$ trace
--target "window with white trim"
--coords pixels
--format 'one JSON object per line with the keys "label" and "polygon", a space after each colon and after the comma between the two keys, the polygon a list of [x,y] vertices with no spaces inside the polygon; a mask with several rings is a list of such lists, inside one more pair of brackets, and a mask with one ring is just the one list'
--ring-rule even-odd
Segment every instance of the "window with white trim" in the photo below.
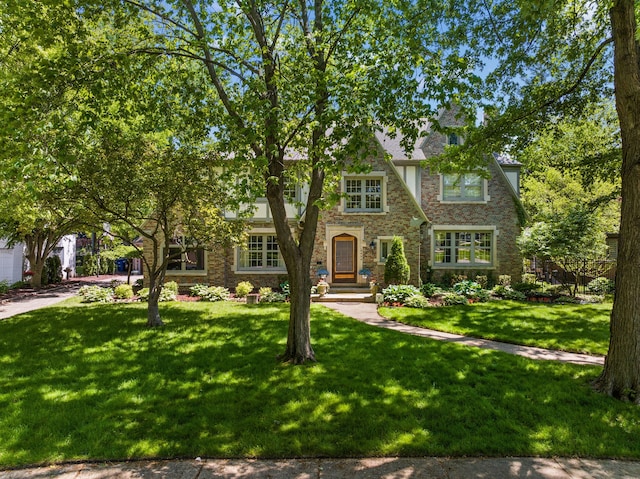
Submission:
{"label": "window with white trim", "polygon": [[169,260],[167,270],[172,272],[177,271],[190,272],[199,271],[205,271],[205,252],[203,248],[198,246],[189,239],[183,236],[173,240],[169,246]]}
{"label": "window with white trim", "polygon": [[382,178],[376,177],[367,177],[363,178],[346,178],[344,181],[346,198],[344,212],[383,212],[383,196],[382,194],[383,182]]}
{"label": "window with white trim", "polygon": [[276,235],[272,234],[253,234],[249,236],[246,248],[238,249],[238,270],[253,271],[284,271],[285,267],[284,262],[280,253]]}
{"label": "window with white trim", "polygon": [[433,262],[435,266],[488,266],[492,265],[493,261],[492,255],[494,238],[493,231],[434,231],[434,243]]}
{"label": "window with white trim", "polygon": [[442,199],[445,201],[484,201],[484,191],[485,181],[480,175],[471,173],[465,174],[447,174],[443,175],[442,186]]}
{"label": "window with white trim", "polygon": [[458,145],[459,143],[459,138],[457,134],[455,133],[450,133],[448,136],[448,144],[451,145]]}

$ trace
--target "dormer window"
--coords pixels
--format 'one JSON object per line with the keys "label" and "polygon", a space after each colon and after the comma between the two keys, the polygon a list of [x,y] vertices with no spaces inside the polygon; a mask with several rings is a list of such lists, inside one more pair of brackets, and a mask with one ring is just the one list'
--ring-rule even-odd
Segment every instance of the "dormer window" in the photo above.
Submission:
{"label": "dormer window", "polygon": [[459,138],[457,134],[455,133],[450,133],[448,136],[448,145],[450,145],[454,146],[459,144]]}

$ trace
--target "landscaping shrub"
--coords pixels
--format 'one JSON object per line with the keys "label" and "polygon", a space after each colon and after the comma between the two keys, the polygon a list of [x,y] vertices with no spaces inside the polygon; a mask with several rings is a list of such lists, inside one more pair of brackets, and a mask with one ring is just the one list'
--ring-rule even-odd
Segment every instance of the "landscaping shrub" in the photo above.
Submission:
{"label": "landscaping shrub", "polygon": [[430,306],[428,299],[421,295],[415,295],[409,297],[405,299],[404,305],[407,307],[416,308],[424,308]]}
{"label": "landscaping shrub", "polygon": [[504,299],[522,301],[526,300],[526,296],[524,293],[514,290],[509,286],[498,284],[492,290],[493,294]]}
{"label": "landscaping shrub", "polygon": [[541,289],[541,285],[539,284],[532,283],[528,282],[521,282],[519,283],[514,283],[511,287],[513,290],[521,292],[525,294],[525,295],[534,291]]}
{"label": "landscaping shrub", "polygon": [[410,275],[410,268],[405,255],[402,239],[397,236],[393,238],[389,253],[385,264],[384,275],[384,281],[388,284],[405,284],[408,282]]}
{"label": "landscaping shrub", "polygon": [[505,286],[510,286],[511,284],[511,276],[509,275],[499,275],[498,280],[498,285]]}
{"label": "landscaping shrub", "polygon": [[2,280],[4,281],[0,281],[0,294],[4,294],[8,292],[10,288],[9,284],[7,280]]}
{"label": "landscaping shrub", "polygon": [[80,288],[78,293],[81,297],[83,302],[92,303],[109,303],[113,301],[114,295],[112,288],[107,288],[95,285],[85,285]]}
{"label": "landscaping shrub", "polygon": [[[262,303],[282,303],[287,301],[288,296],[283,293],[272,291],[265,292],[263,295],[261,292],[259,302]],[[261,288],[261,291],[264,289],[266,288]]]}
{"label": "landscaping shrub", "polygon": [[615,285],[613,281],[607,278],[603,277],[599,277],[588,283],[587,288],[591,293],[602,295],[613,293]]}
{"label": "landscaping shrub", "polygon": [[431,283],[425,283],[421,286],[420,290],[422,294],[426,297],[430,297],[438,291],[438,287],[435,284]]}
{"label": "landscaping shrub", "polygon": [[61,259],[56,255],[51,256],[47,258],[46,257],[42,274],[42,285],[54,284],[62,283],[63,275],[61,265]]}
{"label": "landscaping shrub", "polygon": [[526,273],[522,275],[522,282],[525,283],[535,283],[536,281],[536,275],[531,273]]}
{"label": "landscaping shrub", "polygon": [[132,286],[128,284],[122,284],[114,287],[114,297],[118,299],[131,299],[134,295]]}
{"label": "landscaping shrub", "polygon": [[382,291],[384,301],[392,304],[397,303],[404,304],[409,297],[422,295],[419,289],[412,285],[390,285]]}
{"label": "landscaping shrub", "polygon": [[235,296],[239,298],[243,298],[253,291],[254,287],[251,283],[247,281],[239,282],[235,289]]}
{"label": "landscaping shrub", "polygon": [[270,287],[263,287],[259,288],[259,295],[261,296],[269,294],[272,292],[272,288]]}
{"label": "landscaping shrub", "polygon": [[[223,287],[217,286],[209,286],[202,284],[196,284],[190,288],[190,295],[200,297],[201,301],[211,302],[222,301],[228,300],[230,297],[230,293],[228,289]],[[251,290],[254,288],[252,286]]]}
{"label": "landscaping shrub", "polygon": [[487,289],[488,284],[489,280],[487,275],[476,275],[475,279],[474,281],[479,284],[482,288],[483,289]]}
{"label": "landscaping shrub", "polygon": [[463,305],[468,304],[468,300],[466,296],[454,292],[450,292],[443,295],[443,303],[448,306],[457,305]]}
{"label": "landscaping shrub", "polygon": [[[158,300],[160,302],[167,302],[176,300],[178,292],[178,285],[175,281],[171,281],[164,284]],[[144,301],[148,301],[149,297],[149,288],[142,288],[138,293],[139,300]]]}

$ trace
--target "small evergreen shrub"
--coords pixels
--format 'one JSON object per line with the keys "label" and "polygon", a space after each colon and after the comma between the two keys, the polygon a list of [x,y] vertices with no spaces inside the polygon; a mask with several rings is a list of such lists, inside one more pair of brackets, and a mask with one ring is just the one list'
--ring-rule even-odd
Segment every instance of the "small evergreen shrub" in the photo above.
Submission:
{"label": "small evergreen shrub", "polygon": [[607,294],[613,293],[615,285],[613,281],[607,278],[603,277],[598,277],[588,283],[587,287],[588,291],[594,294],[602,295]]}
{"label": "small evergreen shrub", "polygon": [[53,284],[57,284],[62,282],[63,276],[60,257],[54,255],[47,258],[46,257],[42,274],[42,281],[43,285]]}
{"label": "small evergreen shrub", "polygon": [[527,282],[522,282],[518,283],[514,283],[511,287],[513,290],[521,292],[525,294],[525,295],[541,288],[541,286],[542,285],[533,283]]}
{"label": "small evergreen shrub", "polygon": [[412,285],[390,285],[382,291],[384,301],[392,304],[397,303],[404,304],[406,300],[410,297],[415,296],[421,296],[421,293],[419,289]]}
{"label": "small evergreen shrub", "polygon": [[457,305],[464,305],[468,304],[468,300],[466,296],[453,292],[448,292],[443,297],[443,303],[448,306]]}
{"label": "small evergreen shrub", "polygon": [[429,306],[429,302],[428,299],[421,295],[415,295],[407,298],[404,303],[405,307],[417,308],[424,308]]}
{"label": "small evergreen shrub", "polygon": [[384,281],[388,284],[405,284],[408,282],[410,275],[410,268],[405,255],[403,243],[401,238],[395,236],[392,241],[389,253],[385,264],[384,275]]}
{"label": "small evergreen shrub", "polygon": [[117,299],[131,299],[134,295],[132,286],[128,284],[122,284],[114,287],[114,297]]}
{"label": "small evergreen shrub", "polygon": [[239,282],[235,289],[235,296],[239,298],[243,298],[253,291],[254,287],[251,283],[247,281]]}
{"label": "small evergreen shrub", "polygon": [[78,293],[81,297],[83,302],[90,303],[109,303],[113,301],[114,295],[112,288],[107,288],[95,285],[85,285],[80,288]]}
{"label": "small evergreen shrub", "polygon": [[10,286],[7,280],[2,280],[4,281],[0,281],[0,294],[4,294],[8,292],[10,288]]}

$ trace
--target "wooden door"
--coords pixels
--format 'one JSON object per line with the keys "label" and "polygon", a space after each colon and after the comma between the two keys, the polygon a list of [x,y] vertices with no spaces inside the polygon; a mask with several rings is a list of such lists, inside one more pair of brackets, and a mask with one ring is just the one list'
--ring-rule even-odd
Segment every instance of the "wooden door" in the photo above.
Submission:
{"label": "wooden door", "polygon": [[356,262],[357,241],[355,237],[347,234],[342,234],[333,238],[333,282],[356,283]]}

